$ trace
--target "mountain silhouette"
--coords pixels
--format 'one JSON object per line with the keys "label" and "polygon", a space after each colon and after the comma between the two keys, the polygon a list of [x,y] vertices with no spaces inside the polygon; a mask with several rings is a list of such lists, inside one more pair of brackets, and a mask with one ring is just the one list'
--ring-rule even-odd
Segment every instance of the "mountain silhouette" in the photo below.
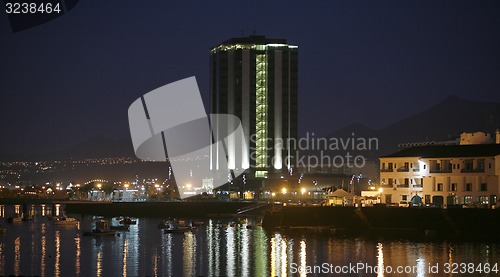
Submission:
{"label": "mountain silhouette", "polygon": [[398,150],[398,145],[402,143],[444,141],[458,137],[462,132],[476,132],[480,131],[488,133],[494,132],[496,128],[500,126],[500,103],[471,101],[462,99],[456,96],[450,96],[441,102],[428,109],[380,129],[372,129],[359,123],[352,124],[333,132],[326,136],[329,138],[344,138],[351,137],[354,132],[355,137],[372,138],[377,138],[379,143],[379,149],[366,154],[371,158],[376,159],[380,156],[394,152]]}

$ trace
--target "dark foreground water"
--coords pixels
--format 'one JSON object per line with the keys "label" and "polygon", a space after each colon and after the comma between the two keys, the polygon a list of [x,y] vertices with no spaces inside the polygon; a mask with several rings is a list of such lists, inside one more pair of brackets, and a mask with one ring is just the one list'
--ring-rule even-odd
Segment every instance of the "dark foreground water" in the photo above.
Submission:
{"label": "dark foreground water", "polygon": [[[7,231],[0,235],[0,275],[79,276],[314,276],[335,273],[346,276],[444,276],[462,272],[470,276],[500,276],[500,245],[492,243],[423,242],[371,240],[335,237],[330,235],[310,234],[287,234],[276,232],[267,232],[259,226],[249,230],[243,222],[233,227],[222,224],[227,221],[218,219],[206,220],[206,224],[195,231],[182,234],[164,234],[157,226],[159,219],[139,218],[136,225],[131,226],[130,231],[120,232],[114,237],[92,237],[82,236],[82,230],[90,230],[96,218],[86,215],[78,226],[54,226],[39,206],[33,206],[30,211],[35,214],[33,222],[5,223]],[[13,214],[15,206],[0,206],[0,217],[7,217]],[[111,223],[118,224],[114,218]]]}

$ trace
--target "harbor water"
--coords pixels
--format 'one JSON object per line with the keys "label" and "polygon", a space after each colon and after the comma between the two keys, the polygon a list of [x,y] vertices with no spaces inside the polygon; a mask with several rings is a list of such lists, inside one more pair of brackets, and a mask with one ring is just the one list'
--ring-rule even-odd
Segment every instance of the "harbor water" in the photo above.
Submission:
{"label": "harbor water", "polygon": [[[101,218],[89,215],[70,215],[80,220],[78,225],[56,226],[50,218],[51,207],[33,205],[28,207],[29,221],[6,223],[6,219],[14,214],[21,207],[10,205],[0,205],[0,215],[5,231],[0,236],[0,275],[75,276],[318,276],[336,273],[347,276],[426,276],[451,275],[451,270],[473,272],[475,276],[500,276],[500,269],[494,271],[500,261],[500,244],[481,242],[420,241],[402,240],[370,239],[316,232],[288,232],[264,230],[254,219],[231,219],[227,218],[195,219],[205,223],[191,231],[180,233],[167,233],[158,228],[159,218],[133,218],[138,222],[127,231],[119,231],[113,236],[83,236],[81,232],[91,230],[95,221]],[[113,226],[118,224],[117,218],[108,218]]]}

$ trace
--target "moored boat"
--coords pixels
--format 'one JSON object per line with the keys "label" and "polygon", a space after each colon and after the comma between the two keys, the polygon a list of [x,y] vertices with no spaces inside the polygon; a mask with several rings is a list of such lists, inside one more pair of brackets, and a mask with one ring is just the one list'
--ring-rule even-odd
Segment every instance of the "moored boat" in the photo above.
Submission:
{"label": "moored boat", "polygon": [[206,223],[203,221],[193,221],[192,224],[194,226],[202,226]]}
{"label": "moored boat", "polygon": [[84,231],[83,234],[85,236],[113,236],[115,235],[115,231],[112,230],[106,231],[99,229],[98,230],[97,228],[90,231]]}
{"label": "moored boat", "polygon": [[164,233],[166,234],[173,233],[183,233],[188,232],[193,230],[193,228],[188,226],[178,226],[180,227],[176,227],[164,229]]}
{"label": "moored boat", "polygon": [[105,220],[100,220],[95,223],[96,226],[93,230],[89,231],[85,231],[84,230],[83,235],[88,236],[113,236],[115,235],[115,231],[110,229],[109,221]]}
{"label": "moored boat", "polygon": [[113,230],[128,231],[129,231],[129,225],[112,225],[111,224],[110,229]]}
{"label": "moored boat", "polygon": [[120,224],[125,225],[135,225],[137,222],[133,220],[128,217],[124,217],[121,221],[119,221]]}
{"label": "moored boat", "polygon": [[63,216],[61,217],[57,217],[53,218],[54,225],[76,225],[80,222],[75,218]]}

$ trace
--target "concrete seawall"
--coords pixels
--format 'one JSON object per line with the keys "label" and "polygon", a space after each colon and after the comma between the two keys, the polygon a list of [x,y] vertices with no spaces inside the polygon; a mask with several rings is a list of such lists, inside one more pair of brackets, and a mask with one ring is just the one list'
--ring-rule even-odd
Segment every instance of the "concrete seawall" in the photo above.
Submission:
{"label": "concrete seawall", "polygon": [[200,217],[236,214],[239,210],[254,204],[247,202],[224,202],[207,201],[203,202],[117,202],[113,203],[109,202],[81,202],[77,203],[69,202],[65,202],[65,209],[66,213],[99,215],[104,216],[119,216],[142,217]]}
{"label": "concrete seawall", "polygon": [[455,238],[500,240],[500,210],[482,209],[446,209],[424,208],[399,208],[377,207],[358,208],[342,207],[304,207],[286,206],[277,211],[268,211],[264,218],[263,225],[267,228],[293,229],[308,228],[314,227],[321,228],[327,227],[332,230],[341,231],[347,233],[382,234],[430,234],[445,238]]}

